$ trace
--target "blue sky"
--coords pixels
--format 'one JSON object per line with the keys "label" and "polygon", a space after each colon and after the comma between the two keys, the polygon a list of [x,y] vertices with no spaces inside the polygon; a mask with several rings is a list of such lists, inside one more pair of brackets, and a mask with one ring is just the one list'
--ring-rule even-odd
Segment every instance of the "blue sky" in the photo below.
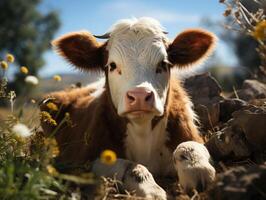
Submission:
{"label": "blue sky", "polygon": [[[87,30],[95,34],[102,34],[106,32],[113,23],[120,19],[134,17],[149,16],[159,20],[169,33],[169,38],[173,39],[176,35],[178,33],[186,28],[203,27],[202,18],[209,18],[213,20],[219,20],[223,19],[222,14],[224,10],[224,6],[217,0],[130,0],[100,0],[96,1],[88,0],[44,0],[40,8],[44,12],[51,9],[56,9],[59,13],[61,22],[61,26],[58,32],[56,33],[55,38],[69,32],[81,30]],[[76,71],[71,67],[52,51],[48,51],[45,55],[46,64],[41,71],[40,74],[44,76],[49,76],[53,74],[71,73]],[[225,63],[231,64],[235,62],[229,51],[221,41],[218,46],[217,54],[221,59],[230,57],[230,60],[225,59]]]}

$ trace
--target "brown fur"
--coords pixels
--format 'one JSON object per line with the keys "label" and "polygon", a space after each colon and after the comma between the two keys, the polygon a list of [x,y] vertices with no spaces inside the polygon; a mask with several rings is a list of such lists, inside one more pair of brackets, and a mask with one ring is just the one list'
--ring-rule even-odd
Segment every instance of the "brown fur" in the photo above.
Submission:
{"label": "brown fur", "polygon": [[188,112],[187,107],[187,106],[190,102],[188,95],[182,87],[178,80],[172,79],[171,78],[170,87],[169,98],[169,102],[167,106],[167,110],[166,112],[168,120],[167,126],[167,130],[170,135],[170,138],[167,143],[168,146],[173,152],[179,143],[191,140],[203,143],[203,141],[199,134],[198,128],[195,124],[193,116]]}
{"label": "brown fur", "polygon": [[[105,90],[101,96],[93,99],[90,95],[92,90],[87,88],[83,88],[81,89],[74,89],[71,91],[56,92],[49,95],[49,97],[55,97],[54,102],[64,106],[61,110],[61,115],[56,119],[59,124],[63,117],[65,112],[69,112],[73,123],[73,127],[63,126],[56,134],[56,138],[60,148],[60,154],[59,161],[64,163],[79,164],[83,163],[87,161],[92,161],[98,157],[103,150],[107,149],[111,149],[117,153],[118,157],[125,158],[124,142],[127,120],[118,116],[111,101],[109,90]],[[187,104],[189,100],[185,92],[178,81],[171,80],[171,87],[169,95],[169,102],[165,114],[168,118],[167,130],[170,138],[167,142],[167,146],[173,151],[179,143],[190,140],[201,142],[203,142],[199,135],[198,130],[193,121],[193,119],[188,112],[185,105]],[[43,123],[43,128],[46,133],[52,131],[52,127],[49,127],[47,124]],[[47,107],[43,104],[42,109],[47,111]],[[55,113],[50,113],[54,116],[58,115]],[[84,101],[88,104],[79,103]]]}
{"label": "brown fur", "polygon": [[[53,93],[48,96],[56,98],[52,101],[62,108],[59,115],[56,113],[52,113],[53,117],[57,116],[56,120],[58,123],[63,119],[65,111],[69,113],[72,121],[72,127],[65,125],[57,132],[55,136],[60,148],[60,152],[59,161],[63,163],[80,164],[90,160],[91,161],[97,158],[103,150],[110,149],[116,152],[119,157],[124,158],[123,141],[125,130],[125,119],[119,118],[116,113],[110,105],[110,101],[107,92],[104,92],[100,98],[93,98],[89,95],[89,91],[85,96],[77,95],[79,89],[74,89],[70,92],[66,91]],[[43,122],[42,126],[46,134],[51,133],[54,128]],[[49,111],[45,105],[41,105],[41,110]],[[87,100],[87,104],[79,103]],[[82,88],[84,91],[89,89]],[[90,99],[94,99],[91,102]]]}
{"label": "brown fur", "polygon": [[211,33],[204,30],[198,29],[190,29],[183,32],[176,37],[173,42],[169,45],[168,52],[169,61],[175,65],[176,65],[180,67],[184,67],[196,64],[201,62],[207,58],[213,51],[217,39],[214,34]]}

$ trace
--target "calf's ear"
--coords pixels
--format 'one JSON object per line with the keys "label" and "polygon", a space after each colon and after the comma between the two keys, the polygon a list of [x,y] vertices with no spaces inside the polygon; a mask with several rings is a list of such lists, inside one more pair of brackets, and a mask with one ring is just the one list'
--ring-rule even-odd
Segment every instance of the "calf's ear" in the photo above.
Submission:
{"label": "calf's ear", "polygon": [[190,66],[195,64],[199,64],[203,62],[213,51],[217,40],[216,36],[212,33],[199,29],[189,29],[177,35],[173,42],[169,45],[167,52],[168,52],[168,57],[169,61],[178,67],[182,68]]}
{"label": "calf's ear", "polygon": [[80,69],[85,70],[103,70],[107,54],[105,48],[106,44],[104,44],[97,42],[95,37],[91,33],[84,31],[75,32],[64,35],[53,41],[52,40],[52,45],[57,53],[66,59],[70,63]]}

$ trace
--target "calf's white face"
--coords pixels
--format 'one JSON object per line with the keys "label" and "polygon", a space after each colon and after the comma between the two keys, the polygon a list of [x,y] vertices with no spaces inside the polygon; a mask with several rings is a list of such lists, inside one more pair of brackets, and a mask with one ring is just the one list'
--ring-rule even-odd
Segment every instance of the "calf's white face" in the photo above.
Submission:
{"label": "calf's white face", "polygon": [[75,66],[84,70],[105,71],[107,82],[107,89],[109,90],[113,104],[117,111],[117,115],[124,116],[130,119],[142,119],[151,118],[155,116],[160,116],[164,114],[164,108],[166,103],[170,80],[170,69],[173,67],[184,68],[199,63],[208,57],[214,48],[216,38],[212,33],[199,29],[191,29],[183,32],[177,35],[173,42],[169,42],[163,29],[157,20],[144,17],[136,19],[121,20],[112,27],[110,33],[105,35],[108,40],[104,43],[97,42],[96,37],[88,32],[83,31],[67,34],[52,42],[58,53]]}
{"label": "calf's white face", "polygon": [[[113,103],[116,108],[119,115],[126,116],[131,119],[139,118],[148,116],[152,117],[155,115],[159,116],[163,115],[169,84],[170,74],[170,69],[168,64],[167,47],[167,39],[159,23],[153,20],[145,18],[139,21],[125,20],[114,26],[109,39],[107,47],[108,53],[108,59],[106,67],[108,68],[108,82]],[[153,26],[148,26],[149,22],[153,24]]]}

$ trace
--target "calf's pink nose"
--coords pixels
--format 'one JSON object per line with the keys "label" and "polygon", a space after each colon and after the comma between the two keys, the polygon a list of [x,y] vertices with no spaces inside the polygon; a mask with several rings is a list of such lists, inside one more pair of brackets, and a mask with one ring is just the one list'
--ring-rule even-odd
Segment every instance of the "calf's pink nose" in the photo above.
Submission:
{"label": "calf's pink nose", "polygon": [[146,88],[139,87],[128,91],[126,94],[126,107],[130,110],[150,110],[152,107],[154,103],[154,95],[152,91],[146,89]]}

